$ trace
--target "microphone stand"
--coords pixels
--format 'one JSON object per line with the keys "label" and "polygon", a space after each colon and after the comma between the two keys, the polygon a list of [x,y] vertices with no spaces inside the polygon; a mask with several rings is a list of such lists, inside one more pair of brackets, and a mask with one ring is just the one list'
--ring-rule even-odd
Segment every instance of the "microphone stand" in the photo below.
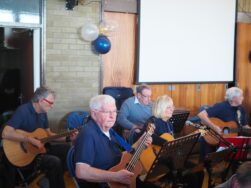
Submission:
{"label": "microphone stand", "polygon": [[[228,166],[225,171],[225,173],[223,173],[222,178],[223,182],[225,180],[230,168],[232,165],[234,161],[234,158],[237,153],[237,150],[235,146],[227,140],[220,134],[210,127],[207,126],[206,130],[208,130],[208,131],[211,135],[212,136],[216,139],[220,141],[219,142],[223,143],[226,147],[228,147],[233,154],[234,155],[231,155],[230,161]],[[207,164],[206,167],[209,168],[209,164]]]}
{"label": "microphone stand", "polygon": [[212,136],[220,142],[221,142],[227,147],[228,147],[233,150],[235,149],[235,146],[223,137],[222,136],[222,135],[217,132],[213,129],[211,127],[207,126],[206,130],[208,130],[208,131],[211,135]]}

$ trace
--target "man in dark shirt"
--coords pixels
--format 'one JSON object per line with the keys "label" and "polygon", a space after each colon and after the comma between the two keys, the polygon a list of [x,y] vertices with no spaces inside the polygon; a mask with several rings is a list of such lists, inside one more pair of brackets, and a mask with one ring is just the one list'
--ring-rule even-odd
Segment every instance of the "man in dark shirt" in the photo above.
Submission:
{"label": "man in dark shirt", "polygon": [[[27,143],[37,148],[41,151],[44,149],[44,144],[38,139],[34,136],[33,138],[32,132],[36,131],[37,128],[41,128],[44,132],[45,135],[51,136],[56,135],[49,129],[48,123],[47,112],[53,108],[55,99],[55,92],[47,87],[43,86],[36,90],[33,97],[31,101],[20,106],[17,109],[11,118],[6,124],[3,130],[2,137],[4,140],[2,141],[9,140],[14,141],[22,143]],[[39,157],[39,168],[46,171],[47,176],[49,180],[50,187],[54,187],[63,188],[65,187],[63,176],[64,168],[66,169],[66,158],[68,150],[70,146],[64,142],[60,144],[54,144],[50,146],[48,151],[44,154]],[[31,134],[23,134],[16,132],[17,129],[27,132]],[[67,137],[60,137],[55,141],[65,141]],[[32,170],[33,166],[31,163],[30,167]]]}
{"label": "man in dark shirt", "polygon": [[[205,109],[198,114],[199,117],[202,121],[204,123],[219,134],[222,134],[222,129],[209,118],[217,118],[225,122],[233,121],[236,122],[239,127],[249,128],[249,125],[247,125],[246,115],[244,109],[242,105],[242,103],[244,99],[243,95],[243,91],[240,88],[236,87],[232,87],[228,89],[227,90],[225,96],[225,101],[218,103],[213,106],[206,109]],[[213,148],[205,142],[203,138],[199,140],[201,143],[200,160],[204,160],[204,158],[206,154],[215,150],[215,148]]]}
{"label": "man in dark shirt", "polygon": [[[81,188],[92,188],[96,187],[101,188],[107,187],[107,183],[112,182],[118,182],[124,184],[130,184],[134,175],[133,173],[125,169],[122,169],[114,172],[108,170],[120,162],[122,154],[120,150],[121,143],[119,141],[118,136],[112,128],[116,120],[117,111],[114,98],[108,95],[99,95],[92,98],[90,102],[90,107],[91,119],[83,129],[80,132],[75,143],[75,170],[76,176],[79,180],[79,184]],[[145,145],[147,146],[151,144],[151,136],[146,139]],[[137,181],[137,187],[150,187],[145,184],[139,185],[143,182]],[[155,186],[150,185],[151,188]]]}
{"label": "man in dark shirt", "polygon": [[238,125],[239,126],[241,126],[245,128],[249,128],[249,126],[247,123],[246,116],[242,103],[244,99],[243,95],[243,91],[240,88],[236,87],[232,87],[228,89],[227,89],[224,102],[218,103],[213,106],[206,109],[202,111],[198,114],[199,118],[207,125],[214,130],[220,134],[221,134],[222,131],[220,127],[213,123],[210,119],[210,118],[215,117],[225,122],[231,121],[235,121]]}

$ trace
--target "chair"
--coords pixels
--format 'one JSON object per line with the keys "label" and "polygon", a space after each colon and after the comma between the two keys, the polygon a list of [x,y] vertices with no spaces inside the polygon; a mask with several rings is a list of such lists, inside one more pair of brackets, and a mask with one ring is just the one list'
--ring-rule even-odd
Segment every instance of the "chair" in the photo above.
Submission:
{"label": "chair", "polygon": [[0,116],[0,148],[1,146],[1,141],[2,137],[1,137],[4,126],[5,123],[10,119],[14,112],[12,111],[7,111],[3,112]]}
{"label": "chair", "polygon": [[77,188],[79,187],[77,182],[75,178],[76,177],[75,175],[74,160],[74,154],[75,150],[73,145],[69,150],[67,154],[67,161],[66,159],[68,171],[73,180],[75,185]]}
{"label": "chair", "polygon": [[[115,99],[116,103],[117,110],[119,110],[124,101],[128,98],[133,96],[133,90],[132,88],[124,87],[115,87],[109,86],[111,87],[104,87],[102,93],[105,94],[112,96]],[[119,126],[117,122],[114,127],[113,127],[115,131],[119,133],[119,135],[123,136],[126,140],[129,134],[127,130],[125,130],[120,126]]]}
{"label": "chair", "polygon": [[104,87],[102,93],[105,94],[112,96],[115,99],[117,108],[119,110],[123,102],[128,98],[133,96],[133,92],[132,88],[124,87]]}
{"label": "chair", "polygon": [[42,177],[44,177],[44,175],[42,171],[38,169],[39,165],[39,161],[34,161],[34,167],[31,168],[27,167],[21,167],[21,168],[13,166],[8,160],[4,154],[3,148],[1,146],[0,149],[0,163],[1,161],[0,168],[0,175],[1,173],[0,182],[0,186],[2,180],[2,185],[3,187],[8,186],[6,187],[11,187],[15,186],[28,188],[30,184],[33,180],[37,178],[38,176],[43,175]]}
{"label": "chair", "polygon": [[67,118],[67,128],[70,129],[78,128],[86,124],[89,120],[89,112],[83,111],[73,111],[75,112],[71,112]]}
{"label": "chair", "polygon": [[[201,122],[201,120],[197,115],[195,116],[194,116],[190,118],[189,117],[189,121],[191,121],[195,123],[197,123]],[[207,105],[202,105],[199,110],[199,112],[203,112],[201,111],[205,110],[211,106]]]}

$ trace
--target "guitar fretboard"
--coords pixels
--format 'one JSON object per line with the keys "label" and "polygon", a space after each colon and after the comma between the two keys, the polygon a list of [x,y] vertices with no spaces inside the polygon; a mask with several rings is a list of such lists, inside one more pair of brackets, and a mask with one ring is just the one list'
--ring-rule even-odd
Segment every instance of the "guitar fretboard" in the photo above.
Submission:
{"label": "guitar fretboard", "polygon": [[153,134],[155,126],[152,124],[150,124],[148,128],[150,130],[148,130],[140,143],[137,147],[134,154],[133,155],[131,159],[126,168],[128,171],[132,172],[135,166],[139,159],[141,154],[145,148],[145,143],[148,138]]}
{"label": "guitar fretboard", "polygon": [[79,130],[81,128],[79,128],[69,131],[61,133],[51,136],[40,139],[40,140],[42,143],[46,143],[54,140],[58,138],[65,137],[63,136],[68,136],[75,132]]}

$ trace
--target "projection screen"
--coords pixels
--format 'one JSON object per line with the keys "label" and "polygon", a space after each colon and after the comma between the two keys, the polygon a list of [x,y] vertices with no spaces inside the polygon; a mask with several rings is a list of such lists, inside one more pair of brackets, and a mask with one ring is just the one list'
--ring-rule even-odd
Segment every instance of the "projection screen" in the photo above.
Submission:
{"label": "projection screen", "polygon": [[235,39],[236,17],[236,0],[139,0],[139,17],[137,64],[137,83],[182,83],[211,82],[230,82],[234,81],[235,54]]}

